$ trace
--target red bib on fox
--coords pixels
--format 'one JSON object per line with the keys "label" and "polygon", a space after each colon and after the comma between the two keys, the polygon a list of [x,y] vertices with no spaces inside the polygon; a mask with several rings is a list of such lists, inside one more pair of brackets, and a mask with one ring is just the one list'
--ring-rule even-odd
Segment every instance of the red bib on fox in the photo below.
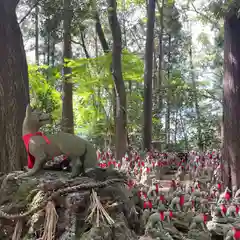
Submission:
{"label": "red bib on fox", "polygon": [[50,142],[48,138],[41,132],[35,132],[37,133],[33,134],[32,133],[24,135],[22,138],[24,142],[28,157],[28,168],[31,169],[33,168],[35,160],[35,157],[30,154],[29,149],[29,142],[31,138],[31,137],[36,136],[42,136],[45,140],[48,145]]}

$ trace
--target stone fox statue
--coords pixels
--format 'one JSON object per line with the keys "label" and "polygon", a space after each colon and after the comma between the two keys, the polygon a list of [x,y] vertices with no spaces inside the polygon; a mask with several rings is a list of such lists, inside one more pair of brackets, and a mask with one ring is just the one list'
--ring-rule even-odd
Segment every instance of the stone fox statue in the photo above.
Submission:
{"label": "stone fox statue", "polygon": [[39,132],[39,128],[51,122],[49,114],[43,113],[39,111],[32,111],[31,106],[27,105],[25,117],[22,128],[23,139],[28,155],[28,167],[30,170],[26,173],[25,173],[20,176],[32,176],[44,167],[42,166],[49,160],[56,156],[63,155],[71,159],[72,171],[71,177],[75,177],[80,174],[85,172],[85,169],[93,168],[97,167],[97,160],[96,151],[92,145],[87,141],[77,136],[68,133],[60,132],[55,135],[45,135],[41,132]]}

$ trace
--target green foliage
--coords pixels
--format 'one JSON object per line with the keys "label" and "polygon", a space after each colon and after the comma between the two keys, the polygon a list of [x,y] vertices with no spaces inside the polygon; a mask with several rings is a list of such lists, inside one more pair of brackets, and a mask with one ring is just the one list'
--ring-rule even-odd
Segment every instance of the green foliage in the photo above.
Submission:
{"label": "green foliage", "polygon": [[29,71],[30,90],[31,102],[32,106],[47,112],[52,113],[53,120],[54,119],[56,119],[60,117],[61,110],[60,105],[61,107],[61,99],[60,94],[55,88],[55,84],[57,80],[58,80],[60,76],[59,72],[55,69],[48,68],[47,66],[43,66],[39,67],[35,65],[29,65],[28,71]]}
{"label": "green foliage", "polygon": [[[113,107],[112,103],[113,97],[113,83],[112,76],[110,72],[111,58],[111,53],[99,57],[90,59],[85,59],[71,60],[67,65],[72,67],[72,79],[75,83],[75,90],[76,96],[75,105],[77,106],[76,111],[76,124],[78,127],[79,131],[83,131],[92,137],[99,136],[99,133],[106,133],[110,137],[114,135],[113,118]],[[125,81],[139,82],[140,84],[143,80],[143,62],[139,57],[126,51],[123,51],[122,60],[123,76]],[[132,98],[141,100],[140,95],[132,94],[128,101],[132,102]],[[137,109],[138,105],[133,108]],[[131,110],[129,108],[130,114],[131,116]]]}
{"label": "green foliage", "polygon": [[238,0],[226,0],[228,1],[222,0],[213,0],[215,1],[211,1],[208,6],[209,10],[213,13],[216,19],[220,19],[225,17],[225,16],[230,14],[231,15],[235,14],[238,16],[239,14],[240,4]]}
{"label": "green foliage", "polygon": [[[104,137],[109,136],[110,139],[114,135],[113,110],[112,102],[113,96],[113,83],[112,76],[110,72],[111,59],[111,53],[90,59],[85,58],[70,60],[72,59],[66,59],[66,66],[71,67],[72,72],[69,76],[74,85],[74,107],[76,132],[89,136],[93,139],[98,139],[98,141],[103,142]],[[33,65],[29,65],[30,92],[32,105],[45,111],[53,113],[54,119],[61,119],[61,93],[55,89],[61,79],[60,68],[53,68],[45,66],[40,67]],[[122,56],[123,75],[125,82],[142,83],[143,81],[143,61],[136,55],[124,50]],[[130,102],[129,113],[130,118],[135,119],[129,127],[129,128],[134,129],[139,122],[135,117],[136,112],[139,108],[139,104],[143,101],[143,99],[140,93],[134,92],[133,94],[129,95],[128,100]]]}
{"label": "green foliage", "polygon": [[118,10],[125,10],[130,8],[130,7],[135,5],[136,6],[143,6],[147,3],[146,2],[145,0],[126,0],[124,1],[120,0],[122,1],[117,1],[117,4]]}
{"label": "green foliage", "polygon": [[[197,143],[197,134],[196,130],[197,124],[194,99],[196,95],[200,105],[201,125],[205,148],[219,145],[219,139],[216,135],[219,117],[221,113],[223,61],[223,18],[229,6],[233,9],[232,2],[228,1],[225,5],[222,0],[209,1],[208,5],[195,8],[201,12],[196,14],[199,18],[204,19],[204,23],[213,26],[215,42],[211,40],[208,34],[203,29],[198,38],[198,43],[193,43],[194,72],[197,90],[193,89],[189,59],[189,44],[193,34],[185,27],[189,22],[187,10],[191,7],[192,0],[185,3],[180,7],[182,1],[165,0],[164,11],[163,59],[162,80],[162,86],[153,98],[154,112],[152,120],[153,124],[153,139],[163,141],[165,131],[164,127],[167,108],[170,107],[170,126],[171,143],[176,151],[186,148],[186,141],[189,141],[189,147],[195,147]],[[73,1],[73,16],[71,32],[74,41],[81,44],[73,44],[73,59],[66,59],[66,65],[73,70],[68,79],[74,83],[74,107],[75,129],[76,133],[83,135],[100,145],[114,144],[115,133],[114,112],[114,89],[112,75],[110,69],[112,58],[112,53],[101,55],[101,43],[95,39],[95,20],[92,11],[97,10],[108,43],[111,49],[112,40],[109,29],[107,14],[107,2],[97,1],[94,9],[92,1]],[[146,24],[146,0],[127,0],[117,2],[117,10],[122,29],[122,37],[125,48],[122,55],[122,63],[123,75],[127,96],[128,135],[131,141],[136,145],[140,146],[142,139],[143,107],[143,84]],[[45,129],[50,132],[60,129],[61,111],[61,90],[62,80],[61,71],[62,65],[58,67],[29,65],[30,92],[32,105],[52,113],[54,121],[54,127]],[[43,62],[52,65],[62,62],[62,52],[58,47],[58,43],[62,44],[62,30],[61,23],[63,19],[62,2],[57,0],[55,2],[48,0],[41,3],[39,16],[40,44],[39,49],[40,59],[44,58]],[[154,78],[157,78],[158,72],[160,14],[156,7],[155,36],[154,43],[155,49]],[[23,28],[26,40],[35,37],[34,26],[34,10]],[[91,58],[83,58],[82,43],[80,36],[83,36],[87,50]],[[161,94],[162,104],[161,109],[157,100]],[[140,15],[138,20],[131,22],[136,16]],[[32,2],[28,0],[27,5],[32,6]],[[183,132],[188,134],[186,140]],[[172,39],[169,45],[169,35]],[[205,73],[211,70],[211,74]]]}
{"label": "green foliage", "polygon": [[60,77],[59,70],[56,68],[51,68],[47,66],[42,65],[41,67],[34,65],[29,65],[28,68],[29,75],[30,91],[30,100],[32,107],[39,109],[46,112],[51,113],[51,117],[53,121],[52,126],[45,126],[44,129],[47,133],[53,133],[59,130],[60,126],[59,122],[61,118],[61,94],[55,88],[58,81]]}

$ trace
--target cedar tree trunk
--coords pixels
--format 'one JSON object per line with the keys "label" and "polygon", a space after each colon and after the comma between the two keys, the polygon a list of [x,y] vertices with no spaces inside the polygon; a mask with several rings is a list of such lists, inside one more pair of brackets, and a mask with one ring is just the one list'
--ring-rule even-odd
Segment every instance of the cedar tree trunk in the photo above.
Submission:
{"label": "cedar tree trunk", "polygon": [[127,150],[127,123],[126,102],[126,98],[125,85],[123,80],[122,71],[121,57],[122,51],[122,45],[121,30],[120,25],[118,21],[117,14],[117,5],[116,0],[108,0],[108,14],[109,24],[111,29],[113,41],[112,50],[112,74],[114,82],[115,91],[116,97],[116,158],[120,160],[123,158]]}
{"label": "cedar tree trunk", "polygon": [[148,2],[147,11],[147,15],[148,19],[147,24],[147,36],[145,50],[145,63],[144,84],[144,114],[143,135],[143,145],[144,149],[151,150],[152,134],[152,85],[153,63],[153,53],[154,47],[153,49],[154,39],[154,33],[155,11],[155,0],[149,0]]}
{"label": "cedar tree trunk", "polygon": [[240,37],[240,19],[237,18],[237,14],[232,14],[225,17],[224,34],[224,92],[223,115],[224,140],[223,147],[224,173],[224,184],[229,185],[240,187],[240,110],[239,112],[240,104]]}
{"label": "cedar tree trunk", "polygon": [[[69,76],[65,76],[71,73],[71,69],[68,67],[64,67],[63,70],[64,70],[63,91],[62,112],[62,130],[65,132],[74,134],[74,125],[73,106],[73,85]],[[63,62],[66,63],[65,59],[70,59],[72,58],[71,37],[71,24],[73,13],[71,9],[71,0],[64,0],[64,15],[63,26],[64,30],[63,39],[64,44],[63,45]]]}
{"label": "cedar tree trunk", "polygon": [[0,0],[0,50],[1,54],[0,63],[0,135],[1,133],[0,142],[0,171],[7,172],[20,169],[25,165],[27,160],[25,148],[22,139],[22,124],[24,119],[26,107],[29,101],[29,89],[27,63],[23,43],[22,36],[19,25],[17,21],[16,12],[17,0]]}

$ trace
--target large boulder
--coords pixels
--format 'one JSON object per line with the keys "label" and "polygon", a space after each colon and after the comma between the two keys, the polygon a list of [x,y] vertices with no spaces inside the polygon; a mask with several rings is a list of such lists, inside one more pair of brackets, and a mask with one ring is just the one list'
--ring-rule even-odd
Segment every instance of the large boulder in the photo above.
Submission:
{"label": "large boulder", "polygon": [[1,178],[0,213],[0,240],[19,239],[41,239],[45,240],[52,239],[52,235],[57,239],[63,240],[78,239],[90,240],[125,239],[133,240],[138,239],[137,234],[140,225],[139,218],[129,191],[126,186],[126,177],[125,175],[113,170],[94,169],[86,174],[86,176],[70,179],[69,173],[61,171],[43,171],[34,177],[16,178],[19,173],[15,173]]}

